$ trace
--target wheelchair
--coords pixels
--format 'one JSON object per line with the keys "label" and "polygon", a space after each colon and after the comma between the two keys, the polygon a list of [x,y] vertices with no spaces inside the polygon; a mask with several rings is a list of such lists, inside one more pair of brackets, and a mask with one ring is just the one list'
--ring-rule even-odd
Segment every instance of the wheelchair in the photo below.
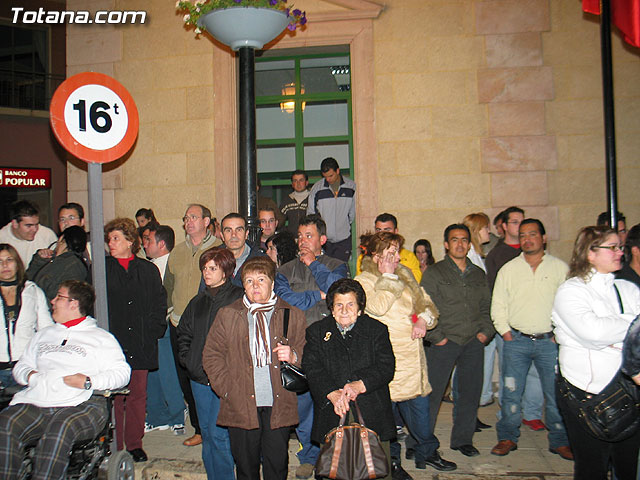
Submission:
{"label": "wheelchair", "polygon": [[[135,476],[134,463],[132,457],[126,450],[116,451],[114,438],[115,422],[113,418],[113,396],[117,394],[129,394],[129,389],[119,389],[102,391],[94,390],[93,395],[98,395],[106,398],[109,417],[104,427],[95,438],[74,443],[70,456],[69,464],[66,476],[66,480],[134,480]],[[32,476],[34,444],[26,447],[19,477],[20,480],[30,480]],[[23,386],[0,388],[0,409],[5,408],[9,403],[13,395]]]}

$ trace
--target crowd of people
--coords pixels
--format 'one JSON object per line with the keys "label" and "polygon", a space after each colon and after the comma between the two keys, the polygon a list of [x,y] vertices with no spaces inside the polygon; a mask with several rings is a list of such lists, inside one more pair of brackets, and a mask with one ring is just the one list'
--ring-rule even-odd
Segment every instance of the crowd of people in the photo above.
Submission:
{"label": "crowd of people", "polygon": [[[116,447],[127,450],[136,462],[146,461],[143,434],[159,429],[184,436],[187,417],[196,433],[183,441],[185,446],[202,445],[202,458],[209,479],[286,479],[288,470],[288,438],[294,428],[300,445],[296,478],[312,478],[323,438],[357,402],[366,425],[377,432],[390,461],[390,479],[411,480],[402,466],[402,454],[419,469],[455,470],[458,465],[442,456],[435,432],[441,403],[451,398],[454,413],[449,448],[471,458],[480,454],[472,439],[479,428],[491,427],[478,420],[478,408],[498,402],[497,442],[490,454],[505,456],[517,449],[521,426],[548,431],[549,451],[574,463],[575,478],[603,479],[611,468],[619,480],[636,479],[640,428],[615,443],[592,436],[563,392],[591,399],[623,374],[640,385],[640,370],[637,345],[624,345],[629,327],[640,312],[640,224],[627,231],[624,217],[611,229],[606,213],[578,233],[569,265],[547,252],[545,226],[518,207],[508,207],[491,221],[485,213],[472,213],[448,226],[443,233],[445,258],[435,261],[431,242],[419,238],[408,251],[394,214],[377,215],[371,232],[361,236],[359,253],[351,252],[356,183],[342,175],[334,158],[325,159],[320,166],[323,178],[310,189],[307,174],[297,169],[291,176],[292,191],[278,208],[273,201],[259,201],[258,218],[261,230],[260,244],[250,244],[246,217],[232,211],[218,221],[204,204],[188,204],[183,218],[184,240],[176,242],[175,230],[159,222],[151,208],[139,208],[133,219],[117,218],[104,225],[109,333],[101,330],[92,317],[91,256],[82,205],[68,202],[58,210],[59,235],[39,224],[38,208],[26,200],[13,204],[11,222],[0,230],[0,310],[5,322],[0,341],[0,385],[4,387],[18,383],[27,386],[0,415],[0,477],[17,478],[21,447],[36,442],[35,478],[64,478],[65,458],[51,449],[74,440],[66,432],[70,425],[79,438],[90,437],[106,419],[103,403],[91,396],[92,389],[128,387],[129,394],[115,399]],[[283,388],[280,376],[281,361],[303,367],[310,391],[297,394]],[[353,275],[347,262],[356,257]],[[37,426],[26,429],[25,418]]]}

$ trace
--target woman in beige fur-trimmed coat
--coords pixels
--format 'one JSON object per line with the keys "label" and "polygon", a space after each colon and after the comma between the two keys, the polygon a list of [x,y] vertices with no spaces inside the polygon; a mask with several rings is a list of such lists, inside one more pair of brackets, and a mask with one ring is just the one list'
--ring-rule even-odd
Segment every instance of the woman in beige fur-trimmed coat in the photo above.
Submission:
{"label": "woman in beige fur-trimmed coat", "polygon": [[[399,263],[400,259],[399,252],[404,242],[404,237],[390,232],[378,232],[367,239],[364,246],[365,250],[362,262],[362,273],[355,278],[364,288],[367,299],[365,313],[387,325],[396,363],[395,375],[389,386],[391,397],[411,434],[418,444],[414,447],[416,464],[419,468],[434,462],[452,463],[440,458],[437,450],[439,443],[430,428],[429,415],[429,395],[431,388],[429,383],[423,341],[426,331],[436,327],[438,311],[431,299],[416,281],[411,271]],[[391,443],[392,464],[400,465],[400,444],[396,441]]]}

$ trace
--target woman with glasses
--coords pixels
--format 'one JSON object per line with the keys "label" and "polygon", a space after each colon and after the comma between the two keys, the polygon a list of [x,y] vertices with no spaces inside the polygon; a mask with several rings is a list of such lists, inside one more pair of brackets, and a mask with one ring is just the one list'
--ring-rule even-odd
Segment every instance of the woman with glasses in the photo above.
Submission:
{"label": "woman with glasses", "polygon": [[0,331],[0,388],[16,384],[12,374],[13,367],[22,354],[26,345],[37,331],[54,324],[50,314],[46,297],[43,291],[34,283],[27,280],[25,269],[20,257],[14,247],[6,243],[0,243],[0,321],[4,326]]}
{"label": "woman with glasses", "polygon": [[630,324],[640,312],[640,290],[633,284],[627,281],[614,279],[613,273],[621,268],[622,250],[618,234],[607,226],[589,226],[580,231],[575,242],[567,281],[560,286],[556,294],[552,315],[555,337],[559,347],[559,369],[557,401],[565,423],[574,457],[574,477],[580,479],[606,479],[610,463],[618,480],[635,480],[640,440],[640,429],[628,439],[617,442],[607,442],[593,436],[561,392],[563,386],[580,400],[600,393],[616,378],[622,362],[622,344]]}

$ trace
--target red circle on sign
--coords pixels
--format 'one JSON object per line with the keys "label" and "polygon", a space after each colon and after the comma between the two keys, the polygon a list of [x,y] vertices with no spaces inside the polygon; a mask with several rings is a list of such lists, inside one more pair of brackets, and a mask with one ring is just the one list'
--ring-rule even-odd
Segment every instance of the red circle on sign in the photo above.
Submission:
{"label": "red circle on sign", "polygon": [[[118,159],[126,154],[132,147],[137,137],[139,125],[139,118],[137,108],[132,97],[122,84],[110,77],[101,73],[91,72],[85,72],[73,76],[66,80],[58,87],[53,96],[50,105],[50,124],[57,139],[66,150],[75,156],[87,162],[100,163],[107,163]],[[112,91],[122,100],[127,111],[128,121],[125,135],[115,146],[102,150],[93,149],[81,144],[74,138],[66,124],[64,110],[68,99],[77,89],[87,85],[100,85]]]}

